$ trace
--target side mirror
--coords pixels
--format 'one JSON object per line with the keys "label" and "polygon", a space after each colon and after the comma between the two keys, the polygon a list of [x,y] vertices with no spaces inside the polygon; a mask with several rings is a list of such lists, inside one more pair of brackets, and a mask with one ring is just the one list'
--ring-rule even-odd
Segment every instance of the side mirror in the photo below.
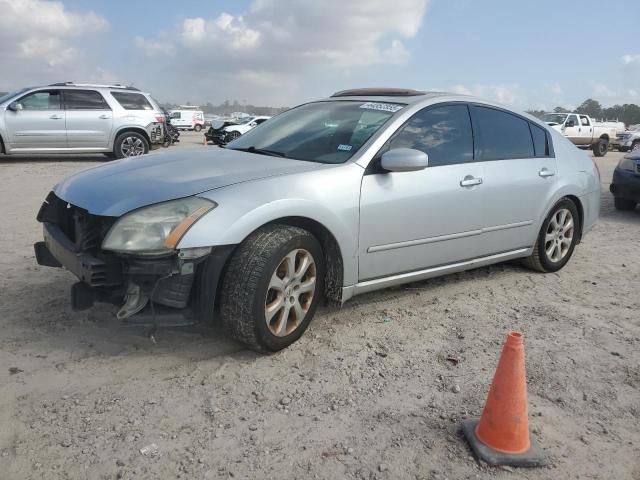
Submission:
{"label": "side mirror", "polygon": [[23,106],[21,103],[15,102],[10,103],[7,108],[12,111],[16,112],[21,111],[23,110]]}
{"label": "side mirror", "polygon": [[254,127],[258,124],[255,122],[250,122],[248,125],[248,126],[253,127]]}
{"label": "side mirror", "polygon": [[570,120],[566,123],[565,127],[575,127],[575,123],[574,120]]}
{"label": "side mirror", "polygon": [[405,148],[396,148],[388,151],[382,155],[381,162],[381,167],[385,170],[393,172],[408,172],[422,170],[428,166],[428,155],[420,150]]}

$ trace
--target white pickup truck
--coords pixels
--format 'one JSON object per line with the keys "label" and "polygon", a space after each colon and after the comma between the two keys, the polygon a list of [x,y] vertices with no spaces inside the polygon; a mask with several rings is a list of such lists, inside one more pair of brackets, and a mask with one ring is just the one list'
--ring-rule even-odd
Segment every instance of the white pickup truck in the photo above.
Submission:
{"label": "white pickup truck", "polygon": [[608,151],[610,142],[617,141],[617,135],[619,127],[618,123],[614,122],[594,122],[588,115],[572,113],[547,113],[542,118],[548,125],[562,133],[566,137],[574,144],[581,147],[590,147],[595,157],[603,157]]}

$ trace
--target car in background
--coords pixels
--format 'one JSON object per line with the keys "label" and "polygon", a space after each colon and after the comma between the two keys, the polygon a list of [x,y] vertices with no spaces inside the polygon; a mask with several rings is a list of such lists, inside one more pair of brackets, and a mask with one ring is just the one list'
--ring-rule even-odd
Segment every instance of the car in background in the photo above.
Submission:
{"label": "car in background", "polygon": [[612,182],[609,189],[614,196],[614,204],[616,209],[623,210],[634,210],[640,200],[640,149],[636,149],[624,156],[620,161],[614,171]]}
{"label": "car in background", "polygon": [[121,158],[146,154],[152,148],[162,144],[164,136],[163,123],[165,119],[162,109],[149,94],[132,87],[117,85],[76,84],[71,82],[65,82],[39,87],[26,88],[0,97],[0,151],[6,155],[21,154],[49,154],[58,153],[71,154],[104,153],[112,157]]}
{"label": "car in background", "polygon": [[592,158],[572,145],[563,135],[531,116],[518,113],[496,103],[464,95],[397,89],[360,89],[343,92],[287,110],[220,149],[189,149],[104,165],[64,178],[49,193],[36,218],[43,223],[44,240],[34,245],[38,264],[66,268],[80,279],[72,288],[72,305],[77,309],[89,308],[96,301],[110,302],[118,306],[117,318],[131,324],[172,325],[211,321],[219,316],[226,333],[259,351],[277,351],[299,339],[323,300],[337,305],[361,293],[519,258],[529,267],[542,272],[555,272],[565,267],[578,243],[597,221],[600,207],[600,177]]}
{"label": "car in background", "polygon": [[640,151],[640,125],[631,125],[628,130],[618,133],[618,139],[617,146],[618,150],[622,152],[633,151]]}
{"label": "car in background", "polygon": [[230,125],[223,128],[225,135],[225,142],[230,142],[238,138],[242,135],[271,118],[270,116],[249,116],[237,120],[234,125]]}
{"label": "car in background", "polygon": [[574,144],[580,147],[591,148],[595,157],[602,157],[607,153],[610,143],[616,143],[618,131],[622,128],[620,122],[596,122],[587,115],[572,113],[561,113],[548,113],[543,115],[542,120],[569,139]]}
{"label": "car in background", "polygon": [[176,110],[170,110],[170,116],[171,122],[174,127],[184,130],[191,130],[199,132],[205,127],[205,119],[203,111],[191,109],[180,109]]}

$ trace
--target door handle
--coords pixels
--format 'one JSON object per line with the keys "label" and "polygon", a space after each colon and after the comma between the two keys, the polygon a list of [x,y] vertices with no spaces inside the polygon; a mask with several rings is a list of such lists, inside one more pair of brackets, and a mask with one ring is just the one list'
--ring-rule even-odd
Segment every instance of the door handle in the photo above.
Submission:
{"label": "door handle", "polygon": [[543,178],[555,176],[555,172],[547,169],[548,168],[543,168],[538,172],[539,176]]}
{"label": "door handle", "polygon": [[110,117],[110,115],[104,114],[102,115],[100,115],[99,118],[102,119],[109,119]]}
{"label": "door handle", "polygon": [[460,181],[460,186],[463,187],[468,187],[482,184],[483,182],[482,178],[478,178],[468,175],[464,177],[464,179]]}
{"label": "door handle", "polygon": [[62,116],[60,115],[55,114],[50,116],[50,119],[59,120],[57,119],[62,119]]}

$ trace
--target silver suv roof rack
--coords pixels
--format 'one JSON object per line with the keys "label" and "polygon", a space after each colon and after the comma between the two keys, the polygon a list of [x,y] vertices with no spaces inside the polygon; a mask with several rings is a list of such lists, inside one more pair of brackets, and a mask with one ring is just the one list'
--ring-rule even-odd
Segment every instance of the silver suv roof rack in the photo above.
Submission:
{"label": "silver suv roof rack", "polygon": [[121,89],[135,91],[140,91],[138,88],[130,86],[126,86],[119,84],[110,85],[94,84],[85,84],[70,82],[59,82],[48,85],[53,87],[56,86],[70,86],[85,87],[104,88]]}

